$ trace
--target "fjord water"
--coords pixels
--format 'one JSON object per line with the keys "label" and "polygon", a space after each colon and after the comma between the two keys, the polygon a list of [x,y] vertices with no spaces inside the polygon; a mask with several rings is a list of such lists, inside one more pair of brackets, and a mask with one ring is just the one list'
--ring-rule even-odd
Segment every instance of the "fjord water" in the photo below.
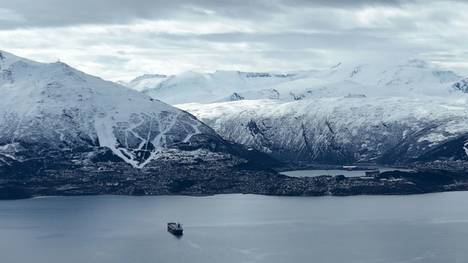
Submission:
{"label": "fjord water", "polygon": [[[34,262],[38,263],[71,262],[202,262],[360,262],[468,262],[468,192],[453,192],[422,195],[398,196],[310,197],[279,197],[248,195],[223,195],[204,197],[169,196],[149,197],[107,196],[81,197],[56,197],[11,201],[0,201],[0,248],[1,262]],[[184,223],[185,235],[179,239],[166,232],[166,222],[178,220]]]}
{"label": "fjord water", "polygon": [[[339,175],[343,175],[346,177],[358,177],[365,176],[366,170],[356,170],[334,169],[327,169],[329,170],[321,169],[307,169],[301,170],[285,171],[280,173],[292,177],[315,177],[325,175],[329,175],[334,176]],[[414,171],[411,169],[397,168],[391,167],[374,167],[381,172],[394,171]]]}

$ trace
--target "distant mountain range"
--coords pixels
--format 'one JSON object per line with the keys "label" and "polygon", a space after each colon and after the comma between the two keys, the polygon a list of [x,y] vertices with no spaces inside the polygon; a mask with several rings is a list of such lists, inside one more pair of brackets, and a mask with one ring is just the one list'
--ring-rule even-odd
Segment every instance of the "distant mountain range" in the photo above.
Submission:
{"label": "distant mountain range", "polygon": [[[327,70],[284,73],[215,72],[210,74],[190,72],[175,76],[145,75],[125,84],[131,88],[83,73],[63,63],[38,63],[0,50],[0,192],[0,199],[18,198],[47,195],[121,194],[143,195],[166,194],[183,194],[200,195],[226,193],[244,193],[286,195],[404,194],[467,189],[468,127],[466,80],[451,71],[445,71],[419,60],[392,65],[363,65],[351,67],[339,64]],[[385,173],[369,178],[322,177],[306,178],[292,178],[279,174],[271,168],[324,164],[336,166],[355,162],[374,163],[409,164],[428,169],[412,173],[402,172]]]}
{"label": "distant mountain range", "polygon": [[[258,73],[218,71],[213,73],[201,73],[189,72],[174,76],[136,78],[128,87],[136,87],[144,93],[188,111],[206,123],[226,139],[254,148],[282,160],[310,163],[341,163],[364,162],[403,163],[445,161],[468,161],[468,99],[466,79],[451,71],[444,70],[424,61],[414,59],[398,63],[381,63],[352,65],[338,64],[328,69],[282,73]],[[138,84],[144,81],[144,88]]]}

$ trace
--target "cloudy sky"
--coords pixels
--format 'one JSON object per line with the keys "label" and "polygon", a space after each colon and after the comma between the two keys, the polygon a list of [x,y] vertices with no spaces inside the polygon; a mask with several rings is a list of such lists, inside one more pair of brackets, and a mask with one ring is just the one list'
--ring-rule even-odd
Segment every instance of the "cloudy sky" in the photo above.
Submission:
{"label": "cloudy sky", "polygon": [[468,17],[465,12],[468,8],[468,3],[462,1],[410,0],[406,1],[336,0],[258,0],[254,1],[230,0],[171,1],[145,0],[0,0],[0,49],[33,59],[46,62],[60,60],[89,73],[113,80],[127,80],[144,73],[173,74],[188,70],[205,71],[222,70],[266,71],[283,71],[326,67],[341,62],[356,62],[377,59],[394,60],[409,57],[426,59],[468,75]]}

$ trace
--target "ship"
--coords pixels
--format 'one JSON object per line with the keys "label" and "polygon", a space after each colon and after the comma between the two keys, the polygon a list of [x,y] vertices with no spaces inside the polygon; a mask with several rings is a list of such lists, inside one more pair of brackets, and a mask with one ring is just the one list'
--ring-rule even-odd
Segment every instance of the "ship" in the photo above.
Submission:
{"label": "ship", "polygon": [[173,222],[171,222],[167,224],[167,231],[174,235],[179,236],[183,235],[183,229],[182,224]]}

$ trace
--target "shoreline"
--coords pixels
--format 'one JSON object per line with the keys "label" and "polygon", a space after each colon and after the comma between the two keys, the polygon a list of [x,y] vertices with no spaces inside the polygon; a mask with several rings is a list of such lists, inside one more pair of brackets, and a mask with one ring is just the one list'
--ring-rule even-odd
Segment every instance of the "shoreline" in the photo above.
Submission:
{"label": "shoreline", "polygon": [[424,193],[404,194],[368,194],[348,195],[344,196],[336,195],[306,196],[302,195],[271,195],[263,194],[241,193],[227,193],[204,195],[189,195],[185,194],[161,195],[123,195],[107,194],[85,195],[65,195],[35,196],[26,198],[18,199],[0,199],[0,202],[28,200],[54,199],[61,198],[89,197],[126,197],[137,198],[156,197],[160,197],[203,198],[207,198],[221,196],[255,196],[268,197],[291,198],[309,198],[313,199],[320,198],[339,198],[362,197],[395,197],[414,196],[427,195],[447,193],[457,193],[468,192],[468,189],[464,190],[454,190],[431,192]]}
{"label": "shoreline", "polygon": [[345,196],[368,195],[408,195],[468,190],[468,174],[464,172],[458,172],[439,170],[430,170],[409,172],[401,171],[393,171],[383,172],[373,177],[346,177],[342,175],[333,176],[325,175],[313,177],[291,177],[273,172],[241,170],[234,174],[221,174],[215,178],[204,178],[194,175],[174,178],[170,181],[160,180],[155,176],[152,181],[143,177],[130,182],[126,180],[120,181],[115,179],[110,183],[103,183],[99,181],[79,181],[66,180],[61,182],[57,180],[52,184],[48,181],[18,181],[0,184],[0,200],[14,200],[32,198],[38,198],[50,196],[89,196],[106,195],[129,196],[192,196],[199,197],[226,194],[252,194],[270,196]]}

